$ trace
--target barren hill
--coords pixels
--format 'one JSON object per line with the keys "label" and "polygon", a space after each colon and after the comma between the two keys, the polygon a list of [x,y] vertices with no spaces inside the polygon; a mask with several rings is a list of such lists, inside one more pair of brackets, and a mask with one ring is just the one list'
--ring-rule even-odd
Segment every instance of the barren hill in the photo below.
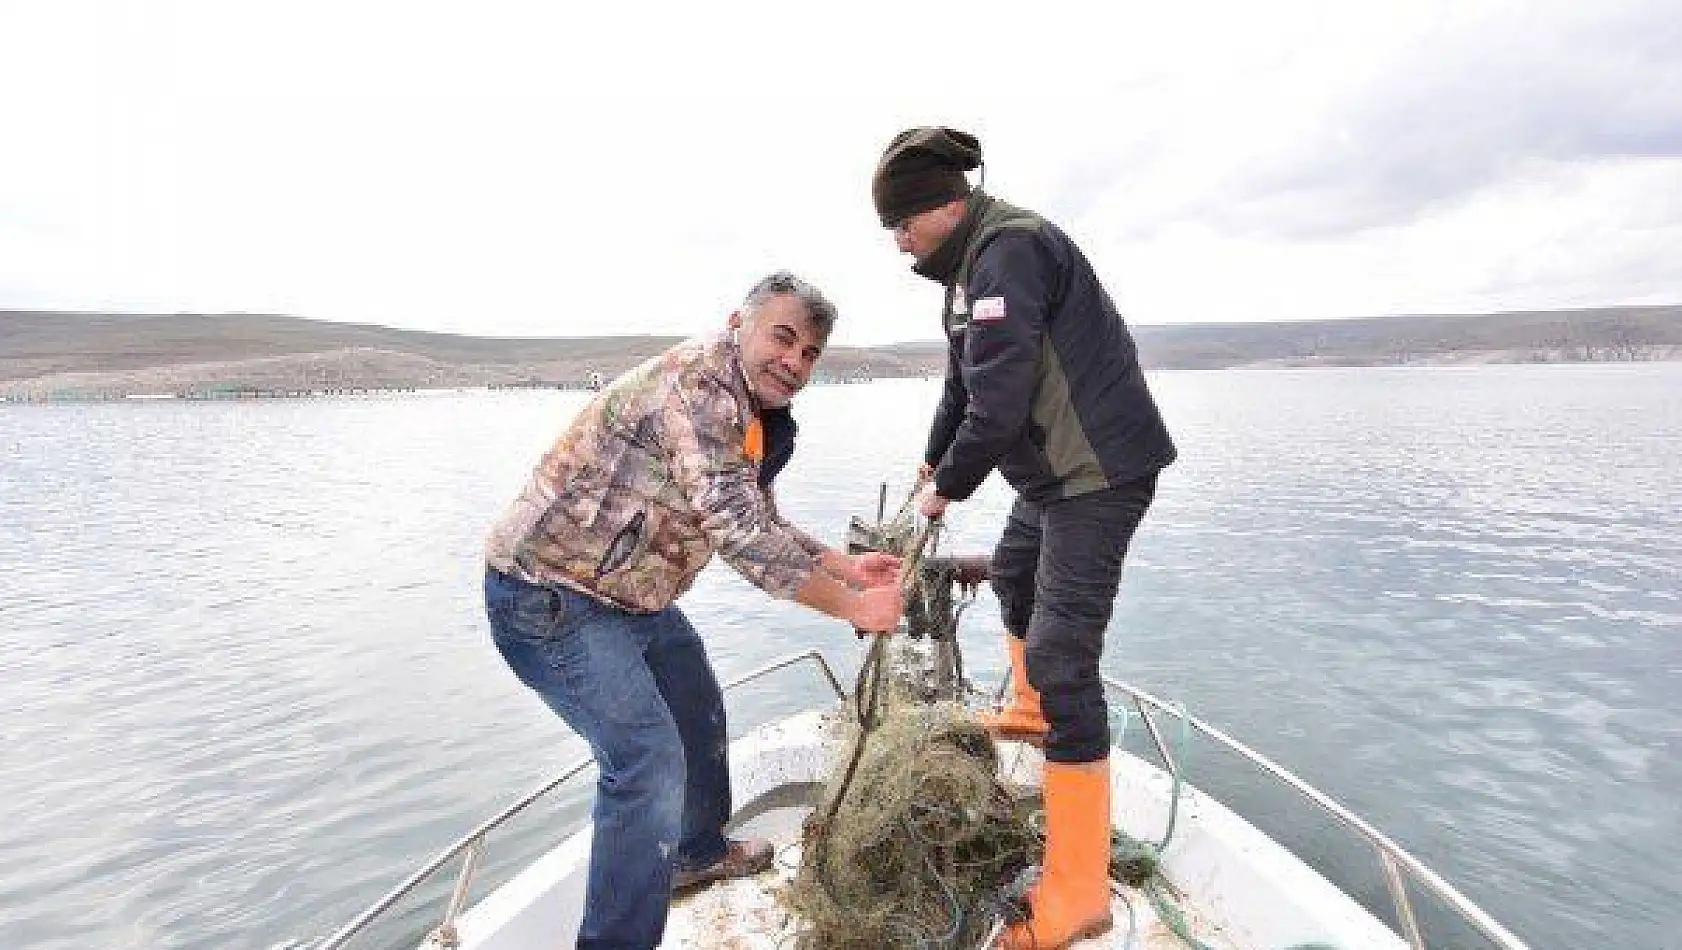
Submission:
{"label": "barren hill", "polygon": [[1478,315],[1433,315],[1291,322],[1136,327],[1134,331],[1147,366],[1182,369],[1244,366],[1387,365],[1459,363],[1625,361],[1682,358],[1682,304],[1545,311],[1520,311]]}
{"label": "barren hill", "polygon": [[[490,338],[425,332],[261,314],[121,314],[0,310],[0,399],[108,398],[151,393],[187,395],[477,386],[579,386],[597,373],[610,378],[676,342],[676,337]],[[1169,369],[1253,366],[1682,359],[1682,305],[1451,316],[1406,316],[1330,321],[1133,327],[1147,368]],[[937,341],[868,348],[835,347],[826,355],[820,372],[829,377],[940,375],[945,367],[945,347]]]}

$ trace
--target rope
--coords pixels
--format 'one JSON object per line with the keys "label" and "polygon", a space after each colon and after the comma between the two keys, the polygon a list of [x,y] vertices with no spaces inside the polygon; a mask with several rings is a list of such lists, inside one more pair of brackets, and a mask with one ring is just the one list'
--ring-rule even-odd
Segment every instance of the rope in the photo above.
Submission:
{"label": "rope", "polygon": [[900,524],[905,522],[910,512],[910,507],[920,491],[925,487],[932,477],[920,471],[912,486],[893,519],[890,520],[889,524]]}
{"label": "rope", "polygon": [[[1118,829],[1112,829],[1110,872],[1113,889],[1123,900],[1129,914],[1129,934],[1126,946],[1130,946],[1137,929],[1135,909],[1125,893],[1114,886],[1115,882],[1124,883],[1137,888],[1144,893],[1164,925],[1191,950],[1215,950],[1193,934],[1175,891],[1162,872],[1162,856],[1173,841],[1185,783],[1182,765],[1189,760],[1190,726],[1184,707],[1175,704],[1171,710],[1180,723],[1175,756],[1167,762],[1172,784],[1169,812],[1161,840],[1154,844],[1138,839]],[[1327,943],[1297,944],[1282,950],[1337,950]],[[1120,744],[1126,732],[1130,717],[1124,706],[1115,744]]]}
{"label": "rope", "polygon": [[[820,880],[828,890],[827,876],[823,871],[827,867],[829,832],[851,786],[871,732],[880,724],[886,647],[889,634],[874,635],[860,667],[854,690],[854,702],[858,731],[844,772],[829,803],[823,821],[816,829],[816,856]],[[929,519],[916,533],[903,557],[900,590],[902,603],[913,589],[926,546],[931,536],[938,532],[940,519]],[[926,479],[920,475],[893,522],[898,523],[906,517],[910,503]]]}
{"label": "rope", "polygon": [[[1168,760],[1172,784],[1169,813],[1162,838],[1154,844],[1134,837],[1118,829],[1112,830],[1110,873],[1113,878],[1139,889],[1145,894],[1165,926],[1188,947],[1194,950],[1213,950],[1193,935],[1185,916],[1162,871],[1162,855],[1171,844],[1177,827],[1177,818],[1184,786],[1181,764],[1188,759],[1189,725],[1182,710],[1176,710],[1180,724],[1176,756]],[[1129,717],[1123,707],[1121,735],[1117,737],[1118,744],[1125,733]],[[1129,903],[1130,927],[1134,908]]]}

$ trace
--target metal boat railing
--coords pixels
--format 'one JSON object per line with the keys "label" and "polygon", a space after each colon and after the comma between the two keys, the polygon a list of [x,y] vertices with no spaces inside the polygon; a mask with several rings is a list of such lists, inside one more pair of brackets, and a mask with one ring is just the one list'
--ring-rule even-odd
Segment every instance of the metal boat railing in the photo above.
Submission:
{"label": "metal boat railing", "polygon": [[[1364,839],[1376,852],[1405,939],[1413,950],[1429,950],[1407,892],[1410,880],[1430,893],[1500,950],[1528,950],[1527,945],[1428,867],[1360,817],[1269,758],[1177,706],[1113,677],[1103,676],[1106,688],[1129,697],[1165,767],[1178,777],[1180,770],[1151,713],[1152,709],[1178,719],[1283,784]],[[438,854],[344,927],[314,946],[313,950],[339,950],[456,857],[464,857],[444,918],[430,936],[439,947],[458,946],[455,921],[464,908],[475,871],[483,857],[485,836],[592,764],[588,756],[570,764],[557,775],[521,797]],[[803,661],[813,662],[838,698],[848,696],[825,657],[815,649],[785,656],[726,682],[725,692]]]}
{"label": "metal boat railing", "polygon": [[[474,874],[483,857],[486,836],[531,805],[592,765],[592,757],[583,757],[562,769],[560,773],[524,795],[443,850],[344,927],[314,946],[313,950],[336,950],[343,947],[455,858],[465,855],[444,919],[432,933],[435,943],[446,948],[459,945],[454,924],[465,905]],[[814,663],[838,698],[845,698],[847,694],[826,659],[819,651],[813,649],[782,657],[726,682],[722,688],[725,692],[803,661]]]}
{"label": "metal boat railing", "polygon": [[1411,854],[1354,813],[1285,768],[1175,704],[1168,703],[1143,690],[1109,676],[1102,677],[1106,688],[1129,696],[1161,760],[1171,773],[1179,776],[1179,768],[1147,707],[1171,715],[1285,785],[1364,839],[1376,851],[1404,938],[1413,950],[1429,950],[1408,895],[1407,882],[1410,878],[1438,898],[1468,925],[1501,950],[1528,950],[1527,945]]}

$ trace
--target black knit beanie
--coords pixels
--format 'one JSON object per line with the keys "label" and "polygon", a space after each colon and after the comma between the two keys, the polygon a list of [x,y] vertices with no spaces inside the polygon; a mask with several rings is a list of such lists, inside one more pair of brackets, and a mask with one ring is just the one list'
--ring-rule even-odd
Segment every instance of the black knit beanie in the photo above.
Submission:
{"label": "black knit beanie", "polygon": [[944,127],[920,127],[904,131],[895,136],[884,152],[873,175],[872,190],[875,207],[884,227],[894,227],[906,218],[968,195],[972,190],[963,172],[977,168],[983,160],[979,141],[974,135]]}

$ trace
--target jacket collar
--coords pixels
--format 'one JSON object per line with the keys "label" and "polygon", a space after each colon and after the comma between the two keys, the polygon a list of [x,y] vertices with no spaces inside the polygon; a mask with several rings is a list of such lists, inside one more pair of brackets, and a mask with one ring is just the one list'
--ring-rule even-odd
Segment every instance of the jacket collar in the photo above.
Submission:
{"label": "jacket collar", "polygon": [[792,457],[798,427],[789,406],[776,407],[762,405],[748,384],[740,347],[729,330],[715,337],[714,345],[718,347],[728,365],[726,371],[732,387],[744,408],[744,423],[757,418],[763,428],[763,457],[760,461],[757,480],[761,487],[768,489]]}
{"label": "jacket collar", "polygon": [[956,279],[966,249],[975,233],[981,217],[993,200],[978,190],[968,200],[965,213],[957,226],[926,260],[917,262],[913,267],[914,272],[949,288]]}

